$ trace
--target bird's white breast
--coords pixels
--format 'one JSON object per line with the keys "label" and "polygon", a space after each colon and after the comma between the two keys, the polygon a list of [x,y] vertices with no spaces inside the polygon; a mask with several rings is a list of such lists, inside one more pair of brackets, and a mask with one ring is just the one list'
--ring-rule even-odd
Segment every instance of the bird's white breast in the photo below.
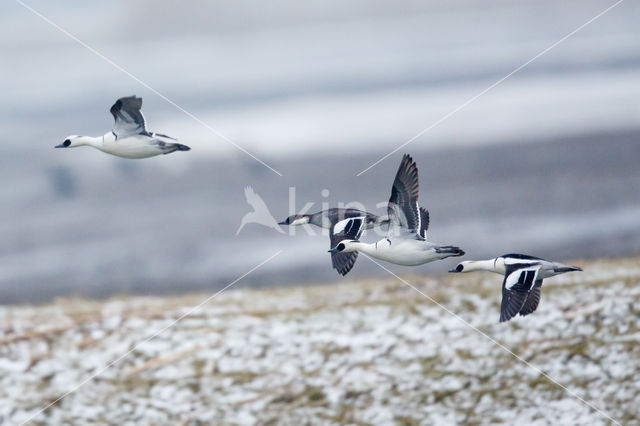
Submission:
{"label": "bird's white breast", "polygon": [[408,266],[413,266],[423,264],[438,258],[430,243],[423,241],[415,240],[393,239],[389,240],[385,238],[375,243],[375,252],[374,256],[382,260],[388,261],[392,263]]}
{"label": "bird's white breast", "polygon": [[163,153],[161,149],[157,145],[150,143],[152,139],[143,135],[137,135],[116,139],[112,132],[110,132],[104,135],[103,144],[101,150],[110,154],[126,158],[130,158],[134,159],[139,158],[146,158],[158,155]]}

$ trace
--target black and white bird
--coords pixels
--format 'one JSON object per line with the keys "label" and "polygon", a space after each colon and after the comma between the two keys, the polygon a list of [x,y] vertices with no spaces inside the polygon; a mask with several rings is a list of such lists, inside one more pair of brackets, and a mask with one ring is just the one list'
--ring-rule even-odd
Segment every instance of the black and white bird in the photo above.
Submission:
{"label": "black and white bird", "polygon": [[[426,234],[429,224],[429,215],[427,210],[421,209],[418,204],[419,185],[417,165],[409,155],[405,155],[402,160],[392,186],[391,196],[388,202],[389,230],[386,237],[373,244],[364,243],[353,237],[358,232],[352,231],[352,235],[336,244],[329,252],[338,253],[362,252],[372,257],[392,263],[407,266],[414,266],[419,265],[453,256],[461,256],[465,254],[460,248],[448,245],[442,246],[426,241]],[[342,226],[357,229],[358,225],[362,226],[364,220],[357,218],[345,219],[346,225],[339,223],[335,227]]]}
{"label": "black and white bird", "polygon": [[147,131],[144,117],[141,111],[142,99],[135,96],[119,98],[109,110],[115,119],[115,124],[113,130],[101,136],[96,137],[72,135],[66,138],[62,143],[54,148],[72,148],[80,146],[91,146],[109,154],[125,158],[135,159],[146,158],[162,154],[167,154],[177,151],[187,151],[191,149],[187,146],[176,142],[174,138],[161,134]]}
{"label": "black and white bird", "polygon": [[[363,230],[389,224],[388,218],[383,218],[372,213],[356,209],[348,208],[331,208],[326,210],[321,211],[311,214],[299,214],[290,216],[278,224],[283,225],[297,226],[311,224],[322,228],[329,229],[330,235],[330,248],[335,246],[338,242],[346,238],[350,238],[355,239],[359,238]],[[352,269],[358,256],[358,252],[344,253],[331,252],[332,267],[339,273],[344,276]],[[351,218],[359,218],[357,225],[344,222],[344,220]],[[339,222],[341,224],[336,227]]]}
{"label": "black and white bird", "polygon": [[502,296],[500,322],[508,321],[518,314],[525,316],[530,314],[536,310],[540,301],[543,279],[568,272],[583,270],[581,268],[547,260],[532,256],[520,254],[507,254],[493,259],[477,261],[464,261],[448,272],[461,273],[476,271],[488,271],[504,275],[502,286]]}

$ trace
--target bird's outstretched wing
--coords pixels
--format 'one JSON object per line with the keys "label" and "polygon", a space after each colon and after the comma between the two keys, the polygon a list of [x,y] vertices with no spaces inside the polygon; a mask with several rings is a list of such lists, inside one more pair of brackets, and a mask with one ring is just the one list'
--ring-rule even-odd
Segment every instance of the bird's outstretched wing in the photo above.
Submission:
{"label": "bird's outstretched wing", "polygon": [[115,123],[113,131],[117,139],[128,136],[140,134],[149,135],[146,129],[146,123],[141,111],[142,103],[142,99],[135,96],[123,97],[117,100],[110,109],[110,113],[114,116]]}
{"label": "bird's outstretched wing", "polygon": [[338,241],[346,239],[357,240],[366,226],[366,216],[360,216],[356,217],[352,217],[338,221],[331,228],[331,235],[334,236],[335,235],[340,237],[340,240]]}
{"label": "bird's outstretched wing", "polygon": [[408,154],[405,154],[402,160],[393,183],[391,195],[388,204],[388,214],[390,221],[389,234],[399,235],[402,232],[409,232],[418,234],[421,230],[421,215],[418,203],[419,185],[417,165]]}
{"label": "bird's outstretched wing", "polygon": [[500,322],[508,321],[522,310],[531,290],[536,282],[539,271],[541,267],[540,263],[527,263],[523,264],[518,264],[506,265],[506,272],[502,287],[502,296]]}
{"label": "bird's outstretched wing", "polygon": [[151,132],[150,135],[152,137],[157,137],[170,139],[175,140],[177,141],[178,139],[167,135],[154,132]]}
{"label": "bird's outstretched wing", "polygon": [[537,308],[539,304],[541,296],[542,279],[537,279],[535,283],[519,313],[521,316],[525,316],[534,312]]}
{"label": "bird's outstretched wing", "polygon": [[[345,276],[353,267],[357,259],[358,255],[357,250],[352,252],[347,252],[331,253],[332,267],[341,275]],[[332,238],[331,245],[333,247],[341,241],[339,240],[334,241]]]}
{"label": "bird's outstretched wing", "polygon": [[[366,224],[366,216],[360,216],[342,220],[331,226],[330,233],[330,249],[339,244],[343,240],[347,239],[354,240],[358,240]],[[340,274],[344,276],[353,268],[358,256],[358,251],[352,252],[343,252],[331,253],[332,266]]]}
{"label": "bird's outstretched wing", "polygon": [[427,210],[422,207],[419,208],[420,212],[420,227],[419,236],[423,238],[424,239],[426,239],[426,233],[428,229],[430,221],[430,218],[428,210]]}

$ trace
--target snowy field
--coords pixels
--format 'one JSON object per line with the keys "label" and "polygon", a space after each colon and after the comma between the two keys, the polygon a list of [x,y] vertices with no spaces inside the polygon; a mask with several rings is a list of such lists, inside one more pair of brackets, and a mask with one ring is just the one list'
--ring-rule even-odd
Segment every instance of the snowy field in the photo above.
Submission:
{"label": "snowy field", "polygon": [[[33,419],[32,424],[318,424],[486,424],[493,423],[595,425],[612,422],[402,282],[390,276],[378,281],[355,282],[347,279],[335,284],[262,290],[239,289],[226,291],[152,340],[135,348],[132,353]],[[539,310],[531,316],[498,325],[501,278],[491,274],[446,275],[433,277],[403,276],[408,282],[502,344],[622,424],[640,424],[640,258],[575,262],[586,270],[546,280]],[[101,302],[66,298],[44,306],[0,307],[0,423],[21,424],[49,403],[172,322],[210,295],[201,294],[177,297],[120,297]]]}

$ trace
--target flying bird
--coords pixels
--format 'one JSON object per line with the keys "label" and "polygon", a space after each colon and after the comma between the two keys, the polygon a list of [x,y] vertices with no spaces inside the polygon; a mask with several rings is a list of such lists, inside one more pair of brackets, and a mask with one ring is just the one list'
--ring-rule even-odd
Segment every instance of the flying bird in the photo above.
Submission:
{"label": "flying bird", "polygon": [[253,211],[245,214],[241,220],[241,224],[236,233],[237,236],[245,225],[251,223],[256,223],[274,229],[280,233],[284,233],[272,215],[263,199],[254,191],[252,187],[248,186],[244,190],[247,203],[253,207]]}
{"label": "flying bird", "polygon": [[54,148],[72,148],[80,146],[91,146],[106,153],[125,158],[135,159],[146,158],[162,154],[167,154],[177,151],[187,151],[191,149],[187,146],[176,142],[176,139],[166,135],[147,131],[144,117],[141,112],[142,98],[133,96],[119,98],[110,109],[115,121],[115,125],[111,131],[101,136],[96,137],[72,135],[68,137],[59,145]]}
{"label": "flying bird", "polygon": [[[351,238],[355,239],[359,238],[364,229],[370,229],[379,226],[388,225],[389,220],[368,212],[356,209],[348,208],[331,208],[311,214],[298,214],[289,216],[278,225],[300,226],[301,225],[310,224],[330,230],[330,248],[335,246],[338,242],[346,238]],[[344,276],[352,269],[357,259],[358,253],[356,252],[343,253],[331,252],[332,267],[339,273]],[[357,228],[352,225],[347,226],[346,222],[337,227],[336,226],[339,222],[351,218],[361,218]]]}
{"label": "flying bird", "polygon": [[477,261],[464,261],[448,272],[461,273],[483,270],[505,275],[502,285],[502,296],[500,322],[508,321],[518,314],[525,316],[530,314],[536,310],[540,301],[543,279],[568,272],[583,270],[578,267],[565,265],[561,263],[550,261],[536,257],[522,254],[507,254],[493,259]]}
{"label": "flying bird", "polygon": [[[341,241],[329,251],[335,253],[346,253],[360,251],[372,257],[392,263],[407,266],[414,266],[419,265],[453,256],[461,256],[465,254],[460,248],[448,245],[442,246],[426,241],[426,234],[429,224],[429,215],[427,211],[420,208],[418,201],[419,187],[417,167],[411,156],[405,155],[402,160],[393,183],[387,210],[390,223],[387,236],[375,243],[371,244],[361,242],[356,238],[348,238]],[[352,222],[351,227],[356,228],[363,223],[362,218],[344,219]]]}

